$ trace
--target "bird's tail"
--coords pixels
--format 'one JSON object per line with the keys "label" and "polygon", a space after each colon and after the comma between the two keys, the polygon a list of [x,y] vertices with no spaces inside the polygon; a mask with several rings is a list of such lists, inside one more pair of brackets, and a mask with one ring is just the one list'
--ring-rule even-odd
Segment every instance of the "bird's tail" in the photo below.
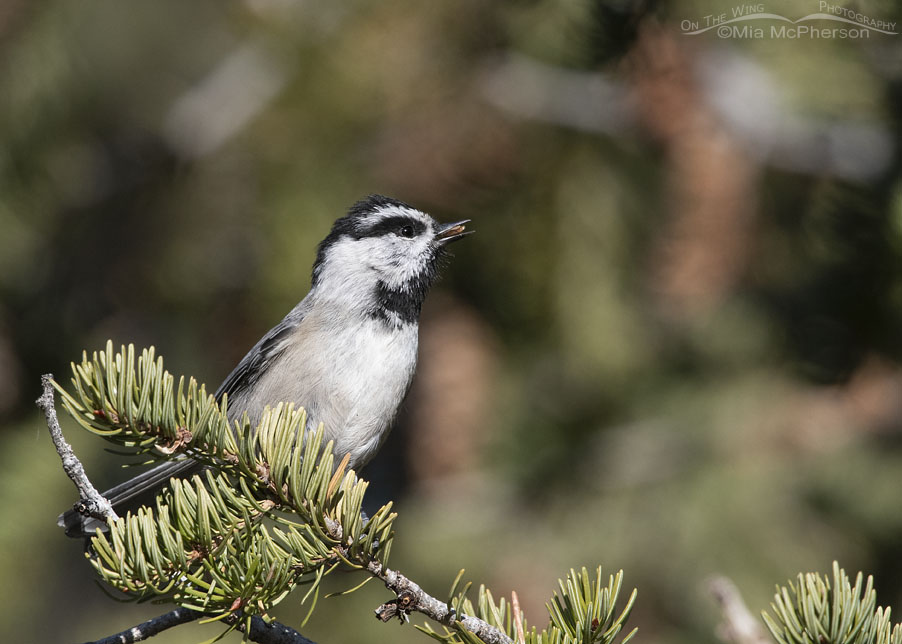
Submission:
{"label": "bird's tail", "polygon": [[[190,458],[184,458],[165,462],[142,473],[106,491],[103,495],[112,505],[117,514],[140,505],[142,498],[148,503],[154,494],[173,477],[184,477],[201,469],[202,465]],[[100,520],[83,515],[74,508],[58,516],[58,525],[64,528],[67,536],[76,538],[92,536],[97,527],[104,528],[106,524]]]}

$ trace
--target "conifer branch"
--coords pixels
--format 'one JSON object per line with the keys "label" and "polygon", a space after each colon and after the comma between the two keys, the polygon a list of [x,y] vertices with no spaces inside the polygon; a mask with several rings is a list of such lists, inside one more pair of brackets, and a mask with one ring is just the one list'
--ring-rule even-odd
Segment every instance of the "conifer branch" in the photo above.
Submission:
{"label": "conifer branch", "polygon": [[514,608],[515,600],[508,602],[502,597],[497,603],[487,588],[480,586],[475,606],[468,597],[469,583],[458,593],[462,570],[452,585],[448,602],[442,602],[424,593],[420,587],[399,573],[373,565],[369,571],[384,581],[397,596],[397,600],[383,605],[375,612],[384,622],[394,616],[404,617],[415,609],[444,625],[444,632],[437,632],[426,626],[416,627],[433,638],[446,644],[475,644],[482,642],[493,644],[545,644],[549,642],[567,642],[591,644],[626,644],[636,635],[636,628],[621,638],[621,634],[636,598],[636,590],[632,591],[623,608],[618,612],[615,608],[622,583],[622,571],[609,577],[607,585],[602,583],[601,566],[592,577],[584,567],[578,572],[572,569],[566,579],[559,581],[560,594],[556,593],[547,605],[551,622],[540,632],[534,626],[528,628],[527,620],[520,610]]}
{"label": "conifer branch", "polygon": [[844,644],[902,644],[902,624],[891,625],[889,608],[877,607],[873,579],[870,575],[865,583],[861,572],[857,574],[854,588],[843,569],[834,560],[832,581],[815,573],[799,574],[796,582],[790,582],[789,587],[778,587],[771,609],[774,615],[764,612],[762,616],[771,634],[779,644],[808,644],[812,642],[838,642]]}
{"label": "conifer branch", "polygon": [[456,622],[487,644],[512,644],[512,639],[499,629],[476,617],[457,613],[448,604],[433,597],[427,593],[417,584],[400,573],[387,568],[378,562],[373,561],[368,564],[367,570],[385,583],[386,587],[396,595],[397,599],[382,605],[375,611],[377,618],[384,622],[396,616],[403,620],[412,611],[419,612],[447,627],[453,626]]}
{"label": "conifer branch", "polygon": [[[129,644],[146,640],[170,628],[205,617],[203,613],[184,608],[178,608],[172,611],[146,621],[136,626],[118,633],[87,644]],[[237,625],[237,630],[246,634],[249,641],[256,642],[260,644],[317,644],[293,629],[276,621],[268,622],[259,617],[254,617],[251,621],[249,631],[243,621]]]}
{"label": "conifer branch", "polygon": [[143,641],[173,627],[193,621],[199,618],[202,614],[183,608],[178,608],[170,612],[151,619],[124,631],[87,644],[130,644]]}
{"label": "conifer branch", "polygon": [[102,496],[90,481],[80,461],[75,455],[72,448],[63,435],[56,413],[52,374],[44,374],[42,378],[42,395],[36,400],[36,404],[44,413],[53,443],[61,459],[63,468],[68,477],[72,480],[79,492],[80,500],[75,505],[76,509],[82,514],[104,521],[109,519],[116,520],[117,516],[108,500]]}
{"label": "conifer branch", "polygon": [[251,618],[249,631],[243,623],[238,626],[238,630],[246,635],[249,640],[261,644],[316,644],[292,628],[277,621],[267,622],[259,616]]}
{"label": "conifer branch", "polygon": [[157,496],[154,505],[109,521],[109,529],[92,537],[88,560],[102,579],[129,599],[176,603],[177,609],[106,641],[138,641],[134,636],[202,616],[245,634],[252,642],[306,644],[310,641],[288,627],[269,620],[267,612],[299,585],[310,585],[301,603],[318,594],[322,579],[340,566],[380,578],[396,597],[376,610],[383,622],[395,616],[406,622],[411,612],[419,612],[442,625],[443,633],[418,625],[430,637],[451,644],[534,644],[565,641],[592,644],[626,644],[637,631],[620,636],[636,597],[635,589],[619,613],[614,609],[622,583],[622,571],[603,584],[600,566],[593,579],[585,568],[570,573],[548,605],[551,620],[546,630],[527,629],[525,616],[502,597],[497,603],[489,590],[480,585],[475,604],[466,596],[470,583],[458,590],[463,570],[454,582],[446,602],[431,596],[412,580],[387,567],[396,516],[390,502],[365,519],[361,512],[367,484],[347,468],[347,457],[336,465],[331,442],[324,444],[323,427],[308,432],[306,413],[290,404],[268,409],[254,428],[246,418],[230,424],[225,396],[220,403],[193,379],[180,378],[176,381],[150,347],[137,355],[132,345],[115,352],[111,343],[74,365],[71,393],[46,376],[41,404],[53,433],[57,427],[51,385],[60,393],[65,409],[81,426],[131,453],[155,460],[189,457],[208,467],[188,480],[175,478]]}

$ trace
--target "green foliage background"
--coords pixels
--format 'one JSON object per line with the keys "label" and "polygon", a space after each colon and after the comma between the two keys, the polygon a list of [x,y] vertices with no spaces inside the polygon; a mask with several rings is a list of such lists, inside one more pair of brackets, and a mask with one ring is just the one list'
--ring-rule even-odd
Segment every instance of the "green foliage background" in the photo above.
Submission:
{"label": "green foliage background", "polygon": [[[443,220],[471,218],[478,233],[459,244],[424,312],[420,374],[392,440],[365,473],[378,500],[394,499],[399,514],[391,564],[440,597],[459,568],[500,595],[516,589],[531,624],[541,624],[556,580],[572,567],[621,569],[640,593],[630,621],[642,642],[715,642],[716,611],[703,582],[716,571],[735,580],[752,608],[768,607],[775,585],[838,560],[846,570],[874,573],[879,605],[900,606],[900,397],[902,202],[899,164],[902,36],[776,40],[681,35],[682,22],[731,9],[713,1],[359,1],[132,2],[8,0],[0,12],[0,495],[0,615],[5,641],[80,641],[112,633],[160,611],[160,607],[113,605],[95,586],[80,543],[64,540],[54,518],[75,499],[34,407],[41,372],[67,373],[68,363],[107,340],[156,347],[171,368],[215,387],[247,349],[306,292],[316,244],[351,202],[374,191],[405,199]],[[369,612],[389,597],[371,583],[358,593],[322,602],[303,633],[317,641],[425,641],[415,629],[377,623]],[[125,476],[101,445],[69,422],[67,432],[99,487]],[[863,1],[853,6],[867,16],[902,23],[897,4]],[[157,638],[161,642],[196,642],[213,634],[194,624]],[[795,19],[818,10],[816,3],[795,0],[765,9]],[[241,113],[233,129],[210,148],[196,143]],[[305,612],[288,598],[276,616],[297,625]],[[600,81],[618,90],[617,100],[583,92]],[[521,77],[511,70],[523,61],[550,75]],[[198,95],[208,101],[179,129],[176,125]]]}

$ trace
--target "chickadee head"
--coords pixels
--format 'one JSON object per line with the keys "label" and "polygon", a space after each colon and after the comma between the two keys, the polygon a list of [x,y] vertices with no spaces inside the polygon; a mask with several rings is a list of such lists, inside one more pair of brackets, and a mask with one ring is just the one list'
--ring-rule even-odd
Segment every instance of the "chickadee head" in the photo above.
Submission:
{"label": "chickadee head", "polygon": [[320,297],[341,301],[395,326],[416,321],[426,294],[436,276],[438,262],[447,244],[471,233],[464,226],[469,220],[441,225],[428,215],[400,201],[379,195],[372,195],[351,207],[347,215],[337,220],[328,236],[320,243],[313,270],[312,289]]}

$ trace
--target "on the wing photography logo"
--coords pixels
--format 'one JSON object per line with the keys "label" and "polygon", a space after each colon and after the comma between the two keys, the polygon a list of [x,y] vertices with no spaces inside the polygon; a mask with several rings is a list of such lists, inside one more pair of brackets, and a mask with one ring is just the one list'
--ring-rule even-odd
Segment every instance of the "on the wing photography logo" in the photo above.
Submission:
{"label": "on the wing photography logo", "polygon": [[860,11],[824,0],[819,0],[817,12],[796,18],[769,12],[763,4],[743,4],[732,7],[729,11],[705,15],[695,19],[683,19],[680,24],[683,34],[695,36],[712,32],[721,39],[783,39],[787,40],[852,39],[863,39],[898,34],[896,23],[869,16]]}

